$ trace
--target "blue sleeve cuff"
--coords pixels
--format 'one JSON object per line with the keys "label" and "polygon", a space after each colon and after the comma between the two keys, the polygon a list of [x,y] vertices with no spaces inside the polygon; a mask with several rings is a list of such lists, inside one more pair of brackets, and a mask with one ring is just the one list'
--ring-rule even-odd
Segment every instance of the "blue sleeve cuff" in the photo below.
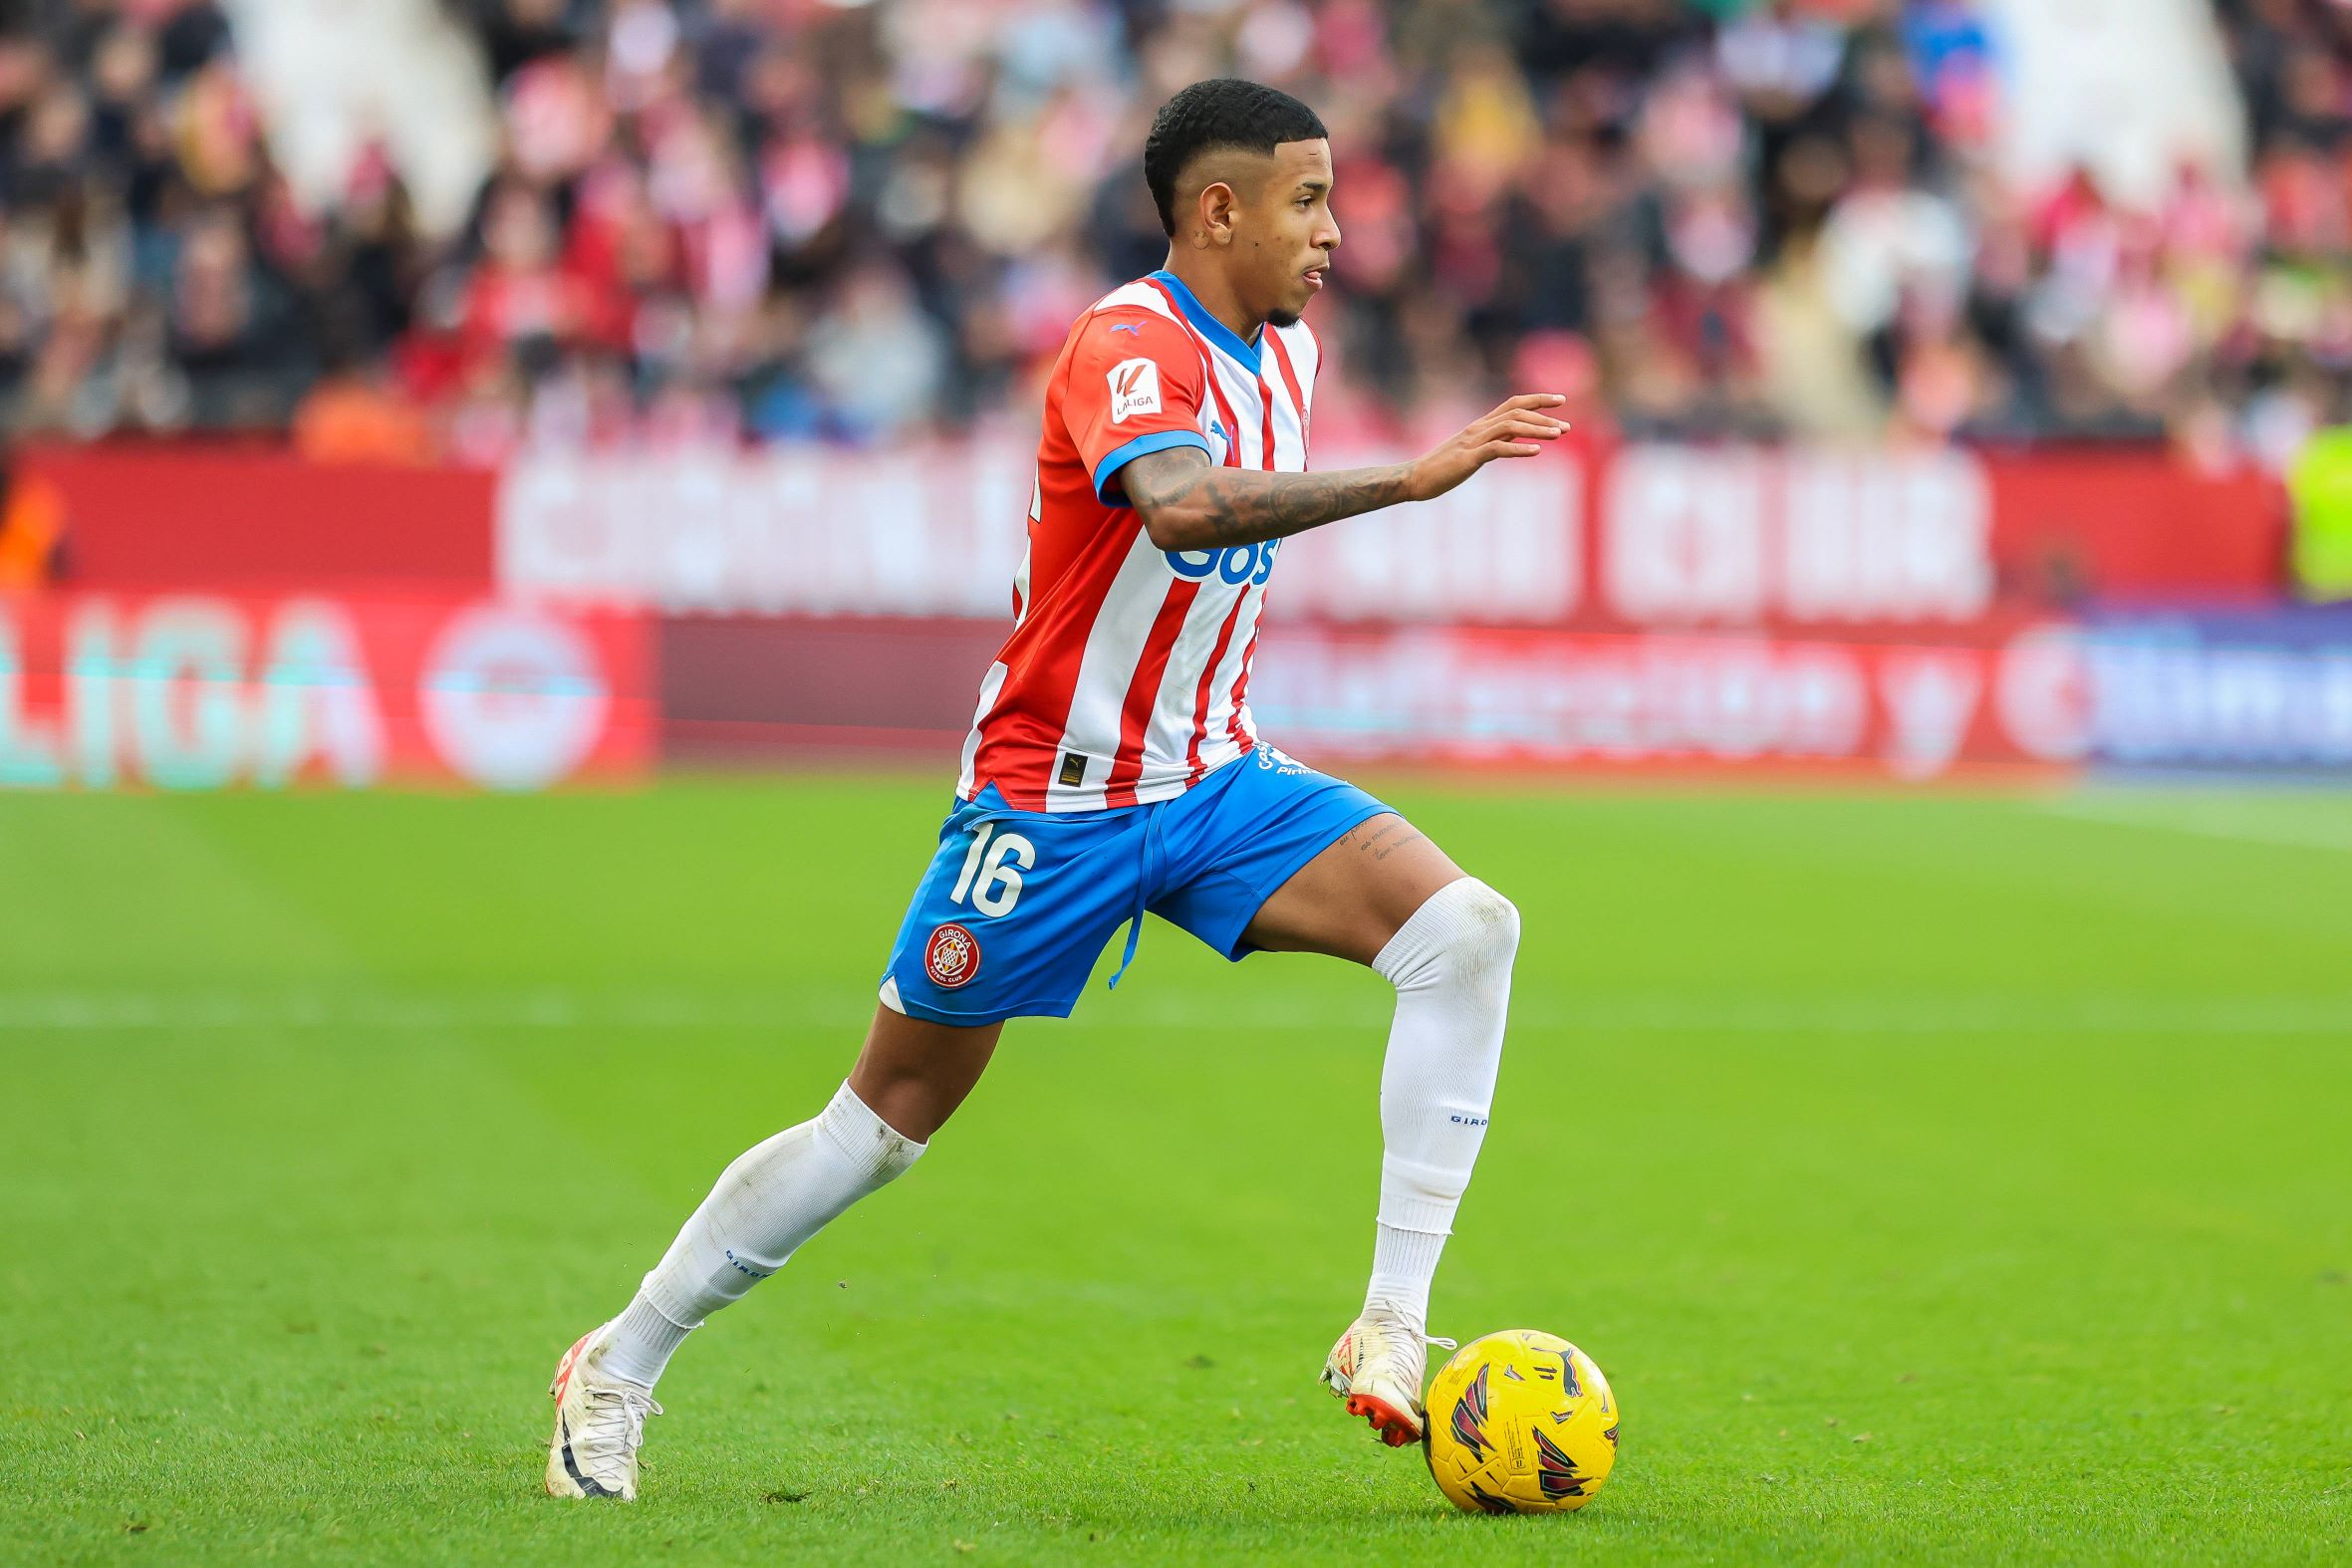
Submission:
{"label": "blue sleeve cuff", "polygon": [[1093,481],[1098,500],[1111,505],[1125,505],[1124,501],[1112,502],[1106,490],[1120,469],[1135,457],[1177,446],[1195,446],[1205,452],[1212,450],[1204,434],[1194,429],[1154,432],[1139,436],[1115,449],[1104,457],[1094,470]]}

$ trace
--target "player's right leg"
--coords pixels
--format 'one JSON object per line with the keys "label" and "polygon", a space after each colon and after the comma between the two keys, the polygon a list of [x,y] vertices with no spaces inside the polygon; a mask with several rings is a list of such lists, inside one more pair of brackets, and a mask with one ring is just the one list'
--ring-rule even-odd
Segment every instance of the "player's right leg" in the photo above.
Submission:
{"label": "player's right leg", "polygon": [[992,1054],[1002,1023],[957,1027],[909,1017],[882,1006],[849,1079],[816,1117],[763,1141],[734,1161],[686,1222],[622,1316],[579,1339],[561,1361],[550,1390],[557,1406],[545,1482],[551,1496],[634,1498],[644,1420],[660,1412],[651,1393],[677,1347],[710,1316],[780,1269],[798,1247],[850,1206],[904,1174],[976,1083]]}

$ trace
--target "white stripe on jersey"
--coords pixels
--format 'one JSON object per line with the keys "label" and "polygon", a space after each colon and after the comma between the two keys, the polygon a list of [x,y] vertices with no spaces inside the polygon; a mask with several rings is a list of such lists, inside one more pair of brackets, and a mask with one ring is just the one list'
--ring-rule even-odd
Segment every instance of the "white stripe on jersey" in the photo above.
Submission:
{"label": "white stripe on jersey", "polygon": [[[1229,734],[1233,711],[1232,694],[1237,684],[1263,609],[1265,589],[1252,590],[1251,599],[1244,607],[1213,679],[1211,704],[1208,711],[1202,752],[1203,761],[1215,765],[1213,758],[1228,760],[1237,750]],[[1244,718],[1243,733],[1254,736],[1254,727]]]}
{"label": "white stripe on jersey", "polygon": [[1048,785],[1047,809],[1057,811],[1097,810],[1105,807],[1105,788],[1119,750],[1124,699],[1145,652],[1145,646],[1174,580],[1165,558],[1140,526],[1088,634],[1058,754],[1077,753],[1086,759],[1082,785],[1063,785],[1058,758]]}
{"label": "white stripe on jersey", "polygon": [[1244,468],[1266,470],[1278,466],[1267,460],[1262,439],[1262,416],[1259,403],[1259,382],[1245,367],[1212,350],[1209,359],[1217,385],[1241,429],[1233,433],[1238,449],[1237,464]]}
{"label": "white stripe on jersey", "polygon": [[[1298,411],[1310,416],[1319,366],[1320,348],[1311,331],[1302,325],[1280,330],[1283,346],[1288,352],[1292,368],[1298,381],[1300,397],[1308,406]],[[1280,369],[1278,363],[1268,366],[1270,381],[1280,381]]]}
{"label": "white stripe on jersey", "polygon": [[[983,725],[1008,675],[1008,666],[1000,661],[992,663],[981,684],[973,725],[962,749],[957,788],[958,798],[969,799],[975,788],[974,763],[981,738]],[[1024,557],[1023,587],[1026,582],[1026,557]]]}
{"label": "white stripe on jersey", "polygon": [[[1306,451],[1303,412],[1293,406],[1281,374],[1281,367],[1269,350],[1264,367],[1264,383],[1271,397],[1275,442],[1278,454],[1295,454],[1299,469],[1303,471]],[[1307,397],[1306,383],[1301,379],[1301,396]],[[1294,368],[1298,358],[1294,355]]]}
{"label": "white stripe on jersey", "polygon": [[[1179,793],[1189,780],[1191,743],[1203,669],[1235,605],[1235,593],[1210,591],[1224,586],[1213,570],[1191,604],[1162,679],[1145,733],[1144,780],[1154,782],[1139,789],[1139,800],[1162,798]],[[1211,743],[1220,737],[1213,733],[1204,734],[1201,749],[1202,763],[1213,767],[1216,753]],[[1234,627],[1233,638],[1238,641],[1247,610]],[[1239,593],[1253,596],[1263,592],[1243,584]],[[1214,707],[1218,689],[1211,683],[1208,706]]]}

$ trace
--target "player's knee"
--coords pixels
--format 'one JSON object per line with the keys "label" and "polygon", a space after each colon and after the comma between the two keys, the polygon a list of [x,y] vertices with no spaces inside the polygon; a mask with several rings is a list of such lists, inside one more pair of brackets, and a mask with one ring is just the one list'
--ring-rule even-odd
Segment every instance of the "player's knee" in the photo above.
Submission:
{"label": "player's knee", "polygon": [[1449,955],[1455,975],[1462,983],[1494,983],[1506,981],[1519,944],[1521,925],[1519,911],[1507,898],[1477,879],[1463,879],[1458,896],[1461,918]]}
{"label": "player's knee", "polygon": [[1520,921],[1517,910],[1507,899],[1477,879],[1464,878],[1447,885],[1428,901],[1391,945],[1377,967],[1404,991],[1445,989],[1471,996],[1490,993],[1499,998],[1506,986],[1519,941]]}

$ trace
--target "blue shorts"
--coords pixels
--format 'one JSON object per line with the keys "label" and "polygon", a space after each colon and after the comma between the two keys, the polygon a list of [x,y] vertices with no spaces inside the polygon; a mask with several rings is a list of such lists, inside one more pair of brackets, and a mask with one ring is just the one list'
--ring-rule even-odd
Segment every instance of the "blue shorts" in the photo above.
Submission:
{"label": "blue shorts", "polygon": [[885,1002],[915,1018],[971,1026],[1018,1016],[1068,1016],[1100,953],[1118,927],[1149,911],[1185,929],[1233,961],[1252,951],[1243,931],[1270,895],[1350,829],[1391,809],[1358,787],[1312,770],[1263,743],[1172,800],[1083,814],[1012,810],[992,785],[970,802],[958,801],[942,827],[938,848],[901,926],[883,982]]}

